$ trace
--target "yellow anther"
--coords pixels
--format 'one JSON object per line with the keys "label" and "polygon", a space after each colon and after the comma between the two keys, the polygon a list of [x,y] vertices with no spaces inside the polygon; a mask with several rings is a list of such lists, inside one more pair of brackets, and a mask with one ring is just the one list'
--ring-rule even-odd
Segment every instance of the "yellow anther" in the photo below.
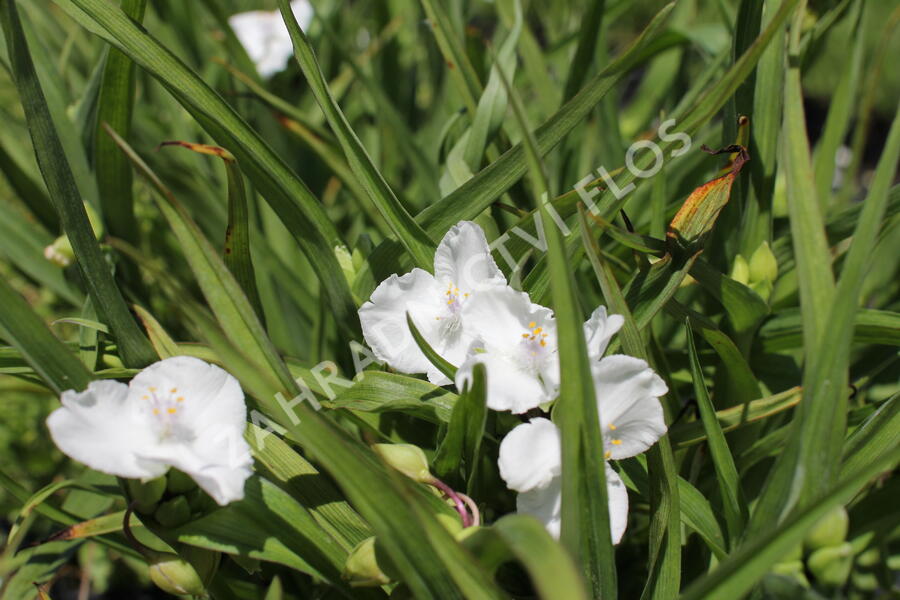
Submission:
{"label": "yellow anther", "polygon": [[167,409],[167,413],[169,414],[173,414],[177,413],[177,409],[173,407],[171,407]]}
{"label": "yellow anther", "polygon": [[157,389],[156,387],[149,387],[148,390],[149,392],[154,393],[158,390]]}
{"label": "yellow anther", "polygon": [[533,333],[535,334],[539,334],[543,331],[541,327],[537,327],[533,329]]}
{"label": "yellow anther", "polygon": [[610,442],[614,445],[621,445],[622,441],[621,439],[614,439]]}
{"label": "yellow anther", "polygon": [[143,398],[141,399],[146,400],[150,400],[150,396],[149,395],[145,395],[141,397]]}
{"label": "yellow anther", "polygon": [[618,428],[613,424],[609,424],[609,429],[614,431],[615,430]]}
{"label": "yellow anther", "polygon": [[180,403],[185,401],[185,398],[182,396],[177,398],[176,401]]}
{"label": "yellow anther", "polygon": [[173,387],[170,391],[170,394],[176,394],[178,389]]}
{"label": "yellow anther", "polygon": [[468,298],[470,295],[469,293],[465,293],[463,294],[464,298]]}
{"label": "yellow anther", "polygon": [[611,458],[611,451],[606,451],[605,454],[605,458],[607,459]]}
{"label": "yellow anther", "polygon": [[536,325],[537,324],[533,321],[529,323],[528,328],[531,329],[535,327]]}
{"label": "yellow anther", "polygon": [[160,410],[158,408],[154,408],[153,410],[153,414],[155,415],[159,415],[160,414]]}
{"label": "yellow anther", "polygon": [[524,338],[528,338],[529,336],[529,334],[527,333],[523,333],[522,336]]}
{"label": "yellow anther", "polygon": [[546,345],[546,341],[542,339],[540,341],[540,345],[543,347],[547,346]]}

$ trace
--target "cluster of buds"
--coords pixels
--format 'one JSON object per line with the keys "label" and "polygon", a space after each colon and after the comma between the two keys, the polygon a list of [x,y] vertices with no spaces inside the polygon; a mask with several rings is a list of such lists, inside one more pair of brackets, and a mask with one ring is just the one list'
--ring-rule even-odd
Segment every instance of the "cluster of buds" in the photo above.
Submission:
{"label": "cluster of buds", "polygon": [[778,272],[777,261],[768,244],[764,241],[751,256],[749,261],[739,253],[736,257],[732,268],[731,278],[753,289],[762,299],[767,301],[771,295]]}

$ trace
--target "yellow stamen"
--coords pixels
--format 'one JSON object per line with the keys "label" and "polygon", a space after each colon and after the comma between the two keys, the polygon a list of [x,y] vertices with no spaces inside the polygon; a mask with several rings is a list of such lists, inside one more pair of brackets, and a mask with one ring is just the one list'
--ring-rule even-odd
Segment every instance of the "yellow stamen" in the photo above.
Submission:
{"label": "yellow stamen", "polygon": [[150,396],[149,395],[145,395],[141,397],[143,398],[141,399],[146,400],[150,400]]}
{"label": "yellow stamen", "polygon": [[185,401],[185,398],[183,397],[179,397],[175,400],[180,403]]}
{"label": "yellow stamen", "polygon": [[148,390],[149,392],[154,393],[158,390],[157,389],[156,387],[149,387]]}
{"label": "yellow stamen", "polygon": [[605,458],[607,459],[611,458],[611,451],[606,451],[605,454]]}
{"label": "yellow stamen", "polygon": [[178,389],[173,387],[170,391],[171,394],[176,394]]}
{"label": "yellow stamen", "polygon": [[614,431],[615,430],[618,428],[613,424],[609,424],[609,429]]}
{"label": "yellow stamen", "polygon": [[540,345],[543,347],[547,346],[546,345],[546,341],[542,339],[541,341],[540,339]]}
{"label": "yellow stamen", "polygon": [[539,334],[542,332],[542,328],[540,327],[536,327],[538,328],[533,329],[533,333],[535,334]]}
{"label": "yellow stamen", "polygon": [[621,445],[622,441],[619,439],[614,439],[610,442],[614,445]]}
{"label": "yellow stamen", "polygon": [[153,410],[153,414],[155,415],[159,415],[160,414],[160,410],[158,408],[154,408]]}
{"label": "yellow stamen", "polygon": [[535,327],[536,325],[537,324],[533,321],[531,322],[530,322],[528,326],[529,328],[530,329]]}
{"label": "yellow stamen", "polygon": [[177,409],[173,407],[171,407],[167,409],[167,413],[169,414],[173,414],[177,413]]}

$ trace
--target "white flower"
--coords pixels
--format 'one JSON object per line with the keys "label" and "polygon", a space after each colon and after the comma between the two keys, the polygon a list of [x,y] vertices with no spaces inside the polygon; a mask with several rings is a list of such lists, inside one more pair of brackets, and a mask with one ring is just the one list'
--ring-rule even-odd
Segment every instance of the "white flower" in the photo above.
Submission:
{"label": "white flower", "polygon": [[380,284],[359,311],[364,336],[375,356],[398,371],[409,374],[426,373],[432,383],[444,385],[450,382],[423,354],[412,337],[407,322],[407,311],[424,338],[437,353],[455,366],[464,360],[473,339],[473,333],[462,316],[463,308],[487,290],[507,284],[505,278],[494,262],[484,234],[480,227],[472,222],[462,221],[449,230],[436,250],[433,275],[417,267],[403,276],[393,275]]}
{"label": "white flower", "polygon": [[93,381],[84,392],[67,391],[62,394],[62,406],[49,416],[47,423],[52,439],[64,453],[98,471],[126,478],[149,480],[162,476],[173,466],[189,475],[221,505],[244,498],[244,483],[251,473],[252,460],[249,447],[243,436],[246,423],[246,409],[243,392],[237,380],[225,371],[196,358],[180,356],[160,361],[143,370],[127,385],[114,381]]}
{"label": "white flower", "polygon": [[589,318],[584,324],[584,332],[589,358],[596,360],[601,359],[612,337],[620,330],[624,323],[624,318],[620,315],[607,315],[607,310],[605,306],[601,305],[594,310]]}
{"label": "white flower", "polygon": [[[546,418],[535,418],[528,423],[517,426],[501,441],[499,463],[501,475],[507,483],[508,487],[517,491],[517,513],[532,515],[542,522],[550,534],[557,538],[560,534],[561,516],[561,452],[558,427]],[[605,463],[612,543],[619,543],[627,525],[628,503],[627,490],[616,472]]]}
{"label": "white flower", "polygon": [[545,307],[532,303],[528,295],[506,286],[488,290],[474,298],[466,307],[464,316],[468,328],[478,336],[470,355],[457,371],[456,386],[460,390],[470,381],[476,364],[484,364],[487,371],[487,406],[494,410],[509,410],[517,414],[522,413],[554,399],[558,391],[559,368],[557,352],[556,326],[552,311]]}
{"label": "white flower", "polygon": [[666,431],[663,408],[658,398],[668,391],[665,383],[643,360],[623,355],[611,355],[592,365],[592,369],[605,450],[605,458],[618,460],[635,456],[645,451],[657,441]]}
{"label": "white flower", "polygon": [[[262,77],[267,78],[284,69],[293,53],[293,44],[286,26],[283,21],[280,11],[262,11],[258,10],[236,14],[229,18],[229,24],[251,59]],[[291,9],[301,28],[306,30],[313,18],[313,10],[308,0],[294,0],[291,4]]]}

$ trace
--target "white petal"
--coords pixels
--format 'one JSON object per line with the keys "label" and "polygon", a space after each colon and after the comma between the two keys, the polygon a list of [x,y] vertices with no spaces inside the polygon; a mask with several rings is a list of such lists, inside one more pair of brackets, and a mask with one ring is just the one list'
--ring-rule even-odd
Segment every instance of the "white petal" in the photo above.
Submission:
{"label": "white petal", "polygon": [[607,463],[605,467],[611,534],[613,544],[619,543],[627,527],[629,500],[626,486],[617,473]]}
{"label": "white petal", "polygon": [[167,467],[142,460],[138,454],[154,446],[155,440],[152,430],[128,401],[128,385],[113,381],[97,381],[91,383],[85,392],[66,391],[61,395],[62,407],[55,410],[47,419],[47,425],[54,443],[68,456],[98,471],[126,478],[151,479],[166,473]]}
{"label": "white petal", "polygon": [[[545,487],[518,494],[517,499],[517,512],[521,514],[530,514],[543,523],[548,532],[555,538],[559,539],[561,527],[561,506],[562,496],[561,491],[562,477],[556,477]],[[607,491],[610,522],[611,538],[614,545],[619,543],[627,526],[628,506],[628,500],[627,489],[618,474],[606,464]]]}
{"label": "white petal", "polygon": [[485,364],[487,379],[487,406],[493,410],[508,411],[517,414],[523,413],[553,399],[552,393],[536,375],[522,370],[518,364],[499,353],[491,352],[474,353],[458,368],[455,382],[457,389],[462,390],[466,385],[470,385],[473,377],[473,369],[477,363]]}
{"label": "white petal", "polygon": [[[432,275],[421,269],[416,269],[400,277],[393,275],[381,283],[372,294],[371,299],[360,308],[359,312],[364,338],[375,356],[398,371],[409,374],[427,373],[436,370],[419,349],[409,330],[406,316],[409,312],[418,329],[433,348],[451,362],[456,356],[446,356],[447,345],[441,343],[439,326],[446,311],[440,303],[441,289]],[[461,355],[467,349],[469,341],[460,339]]]}
{"label": "white petal", "polygon": [[601,305],[594,310],[590,317],[584,324],[584,331],[587,344],[588,352],[589,357],[595,360],[599,360],[603,355],[611,339],[620,329],[624,322],[624,318],[620,315],[607,315],[607,310],[605,306]]}
{"label": "white petal", "polygon": [[643,360],[623,355],[612,355],[604,358],[592,367],[602,430],[606,448],[611,458],[617,460],[634,456],[643,452],[655,443],[667,430],[662,406],[658,398],[668,392],[665,383]]}
{"label": "white petal", "polygon": [[154,395],[176,399],[177,423],[194,431],[223,426],[243,430],[246,422],[246,407],[243,392],[239,383],[234,377],[219,367],[190,356],[176,356],[154,363],[137,374],[130,383],[129,401],[138,405],[147,404],[145,398]]}
{"label": "white petal", "polygon": [[516,426],[501,442],[498,463],[500,474],[509,488],[519,492],[525,492],[546,486],[561,473],[561,443],[557,426],[545,418],[534,418],[528,423]]}
{"label": "white petal", "polygon": [[493,259],[484,233],[480,226],[470,221],[461,221],[447,232],[437,249],[434,260],[435,277],[443,283],[452,283],[464,292],[475,293],[493,286],[506,285],[506,280]]}
{"label": "white petal", "polygon": [[198,437],[190,444],[163,444],[149,451],[144,458],[158,463],[175,467],[187,474],[221,506],[244,498],[244,482],[252,473],[252,459],[249,446],[243,437],[243,426],[239,429],[222,425],[214,425],[199,432]]}
{"label": "white petal", "polygon": [[561,521],[561,477],[556,477],[545,487],[517,494],[517,513],[531,515],[538,519],[545,527],[550,535],[557,539],[560,535]]}
{"label": "white petal", "polygon": [[484,341],[485,348],[489,350],[502,350],[509,353],[515,352],[522,340],[524,334],[529,334],[536,328],[541,328],[541,335],[546,334],[545,340],[547,348],[556,349],[556,327],[552,310],[532,302],[527,293],[518,291],[508,286],[491,288],[475,294],[463,306],[461,314],[467,328],[475,336]]}
{"label": "white petal", "polygon": [[[229,18],[229,24],[245,49],[262,77],[267,78],[284,69],[293,54],[293,45],[288,31],[280,12],[281,11],[253,11],[236,14]],[[301,29],[307,29],[313,16],[312,6],[305,0],[295,0],[290,5]]]}

